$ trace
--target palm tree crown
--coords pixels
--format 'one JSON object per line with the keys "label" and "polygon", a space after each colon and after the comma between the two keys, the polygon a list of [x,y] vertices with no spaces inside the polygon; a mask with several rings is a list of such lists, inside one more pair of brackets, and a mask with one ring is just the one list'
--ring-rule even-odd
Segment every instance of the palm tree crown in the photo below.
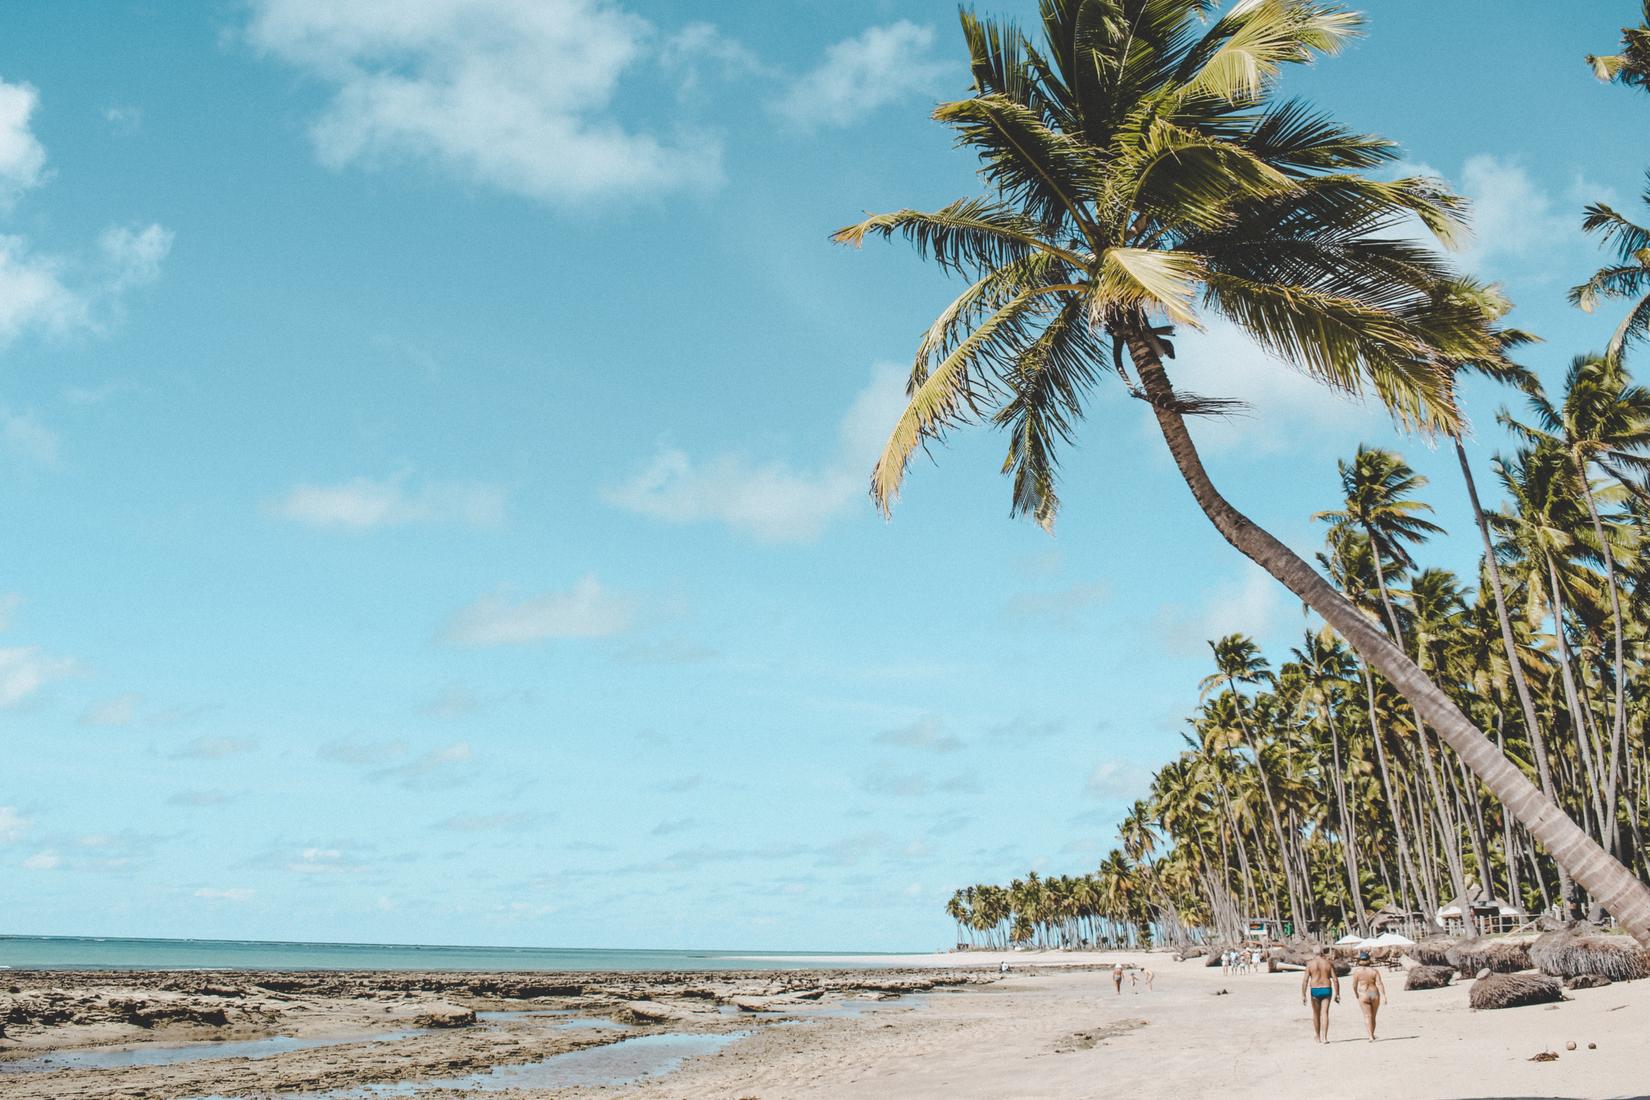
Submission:
{"label": "palm tree crown", "polygon": [[[1477,312],[1432,292],[1445,271],[1433,252],[1390,231],[1416,217],[1446,239],[1455,230],[1458,201],[1429,179],[1374,180],[1360,174],[1393,158],[1391,142],[1351,132],[1299,101],[1276,101],[1272,88],[1280,69],[1338,49],[1359,28],[1358,16],[1338,6],[1295,0],[1247,0],[1211,22],[1212,0],[1043,0],[1040,49],[1012,24],[962,14],[974,75],[974,95],[934,111],[980,159],[988,193],[929,212],[901,209],[838,231],[837,241],[859,244],[869,235],[903,235],[942,266],[971,280],[920,341],[908,388],[911,399],[873,473],[872,495],[887,510],[914,449],[958,423],[987,416],[1011,435],[1004,471],[1013,475],[1013,509],[1050,526],[1056,513],[1056,447],[1068,440],[1106,355],[1131,393],[1142,395],[1122,356],[1130,340],[1163,343],[1168,331],[1155,320],[1196,326],[1201,311],[1227,317],[1269,350],[1332,386],[1354,394],[1371,387],[1402,421],[1450,430],[1458,420],[1449,372],[1435,357],[1476,358],[1487,351]],[[1172,399],[1182,413],[1215,411],[1232,404],[1181,394]]]}

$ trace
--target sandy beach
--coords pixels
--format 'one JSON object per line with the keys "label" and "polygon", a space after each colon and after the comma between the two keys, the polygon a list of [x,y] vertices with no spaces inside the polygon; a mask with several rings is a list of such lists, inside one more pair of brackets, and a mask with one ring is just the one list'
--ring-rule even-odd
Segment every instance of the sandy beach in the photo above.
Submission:
{"label": "sandy beach", "polygon": [[[274,1034],[330,1044],[268,1055],[113,1068],[74,1068],[0,1075],[0,1091],[19,1100],[308,1095],[373,1083],[432,1100],[483,1094],[438,1083],[601,1047],[618,1077],[650,1070],[625,1054],[656,1042],[685,1044],[663,1073],[626,1083],[488,1084],[484,1095],[506,1097],[752,1098],[1043,1098],[1224,1096],[1257,1097],[1631,1097],[1650,1093],[1640,1042],[1650,982],[1575,991],[1560,1005],[1477,1012],[1467,1006],[1469,982],[1439,990],[1405,992],[1401,971],[1390,974],[1378,1044],[1367,1043],[1352,999],[1332,1009],[1331,1044],[1314,1045],[1296,973],[1233,975],[1158,953],[981,954],[902,957],[891,970],[686,974],[117,974],[14,973],[0,1057],[13,1064],[52,1051],[149,1047],[210,1038],[243,1040]],[[1153,969],[1153,991],[1127,981],[1118,995],[1103,962]],[[51,1024],[17,1022],[51,1007]],[[1556,1060],[1530,1061],[1545,1050]]]}

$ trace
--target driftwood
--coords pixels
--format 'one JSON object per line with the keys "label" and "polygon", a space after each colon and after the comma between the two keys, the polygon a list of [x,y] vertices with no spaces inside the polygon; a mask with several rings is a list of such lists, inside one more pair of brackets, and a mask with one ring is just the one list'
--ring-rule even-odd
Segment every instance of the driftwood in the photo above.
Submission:
{"label": "driftwood", "polygon": [[1559,983],[1550,977],[1530,974],[1491,974],[1473,983],[1469,995],[1469,1005],[1475,1009],[1498,1009],[1555,1003],[1564,1000],[1563,991]]}
{"label": "driftwood", "polygon": [[1443,988],[1449,985],[1458,972],[1454,968],[1447,966],[1417,965],[1407,972],[1405,990],[1422,990]]}
{"label": "driftwood", "polygon": [[1584,932],[1573,927],[1544,934],[1529,947],[1532,962],[1545,974],[1562,978],[1595,975],[1618,981],[1650,977],[1650,950],[1641,947],[1628,937]]}

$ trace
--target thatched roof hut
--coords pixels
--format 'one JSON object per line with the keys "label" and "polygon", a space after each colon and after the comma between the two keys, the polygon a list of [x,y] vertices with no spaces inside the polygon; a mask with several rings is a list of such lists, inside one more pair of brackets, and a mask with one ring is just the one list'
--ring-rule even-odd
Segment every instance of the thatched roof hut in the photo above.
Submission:
{"label": "thatched roof hut", "polygon": [[1491,974],[1474,982],[1469,992],[1469,1005],[1475,1009],[1497,1009],[1554,1003],[1564,1000],[1563,992],[1558,982],[1549,977],[1531,974]]}
{"label": "thatched roof hut", "polygon": [[1457,972],[1454,968],[1447,966],[1418,965],[1408,969],[1405,986],[1405,990],[1421,990],[1443,988],[1449,985]]}
{"label": "thatched roof hut", "polygon": [[1475,930],[1492,931],[1503,931],[1528,920],[1528,914],[1523,908],[1503,899],[1492,896],[1476,884],[1469,884],[1465,893],[1439,908],[1434,917],[1434,924],[1448,931],[1469,933]]}
{"label": "thatched roof hut", "polygon": [[1446,951],[1447,962],[1458,970],[1462,976],[1473,976],[1486,969],[1494,973],[1512,973],[1535,968],[1526,942],[1469,940],[1457,943]]}
{"label": "thatched roof hut", "polygon": [[1544,934],[1529,947],[1530,958],[1542,972],[1555,977],[1566,978],[1584,975],[1599,975],[1615,982],[1650,977],[1650,949],[1643,948],[1627,936],[1606,935],[1572,927]]}

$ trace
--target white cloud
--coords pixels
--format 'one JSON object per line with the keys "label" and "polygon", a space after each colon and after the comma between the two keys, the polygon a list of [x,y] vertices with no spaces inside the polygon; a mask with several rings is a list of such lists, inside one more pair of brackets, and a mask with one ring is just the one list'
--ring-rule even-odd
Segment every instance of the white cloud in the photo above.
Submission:
{"label": "white cloud", "polygon": [[142,702],[142,696],[136,693],[125,693],[118,696],[92,704],[81,714],[80,724],[92,726],[115,727],[130,725],[135,719],[137,706]]}
{"label": "white cloud", "polygon": [[112,226],[104,230],[98,241],[98,248],[108,268],[107,285],[110,291],[116,292],[154,282],[159,276],[161,265],[169,254],[175,238],[173,231],[157,224],[144,226]]}
{"label": "white cloud", "polygon": [[194,897],[210,900],[237,902],[244,902],[250,900],[256,893],[250,888],[201,888],[194,891]]}
{"label": "white cloud", "polygon": [[267,506],[270,513],[280,518],[313,527],[360,533],[383,527],[422,523],[445,523],[475,526],[496,526],[504,520],[505,496],[503,489],[485,484],[450,482],[431,483],[415,489],[407,485],[407,475],[399,475],[384,481],[361,477],[333,485],[300,484]]}
{"label": "white cloud", "polygon": [[303,849],[296,858],[288,861],[285,866],[287,870],[294,873],[310,875],[325,875],[345,873],[360,870],[360,867],[346,860],[345,854],[341,849],[316,846],[311,846]]}
{"label": "white cloud", "polygon": [[48,871],[57,869],[61,865],[62,859],[54,850],[44,850],[24,859],[21,864],[24,869],[36,871]]}
{"label": "white cloud", "polygon": [[946,753],[957,751],[963,747],[962,741],[953,734],[948,733],[938,718],[928,716],[908,725],[878,733],[873,740],[876,744]]}
{"label": "white cloud", "polygon": [[58,435],[30,414],[15,412],[0,405],[0,443],[10,455],[42,467],[54,467],[59,461],[60,446]]}
{"label": "white cloud", "polygon": [[369,0],[343,5],[326,0],[256,0],[248,35],[255,46],[329,86],[334,94],[310,132],[320,162],[332,168],[411,161],[431,163],[468,180],[552,204],[564,205],[710,186],[721,179],[721,145],[707,136],[683,133],[666,137],[626,127],[610,109],[627,69],[646,73],[660,65],[662,45],[649,22],[608,0]]}
{"label": "white cloud", "polygon": [[514,603],[502,595],[486,596],[457,612],[440,635],[448,643],[466,646],[518,645],[558,638],[602,638],[622,634],[633,624],[637,603],[633,597],[607,589],[594,575],[586,575],[566,592],[553,592]]}
{"label": "white cloud", "polygon": [[608,488],[603,494],[608,503],[652,518],[675,524],[718,522],[766,543],[805,542],[817,539],[830,524],[865,504],[869,472],[904,403],[904,371],[890,363],[875,366],[871,380],[856,396],[839,424],[837,452],[826,464],[800,470],[782,461],[729,451],[700,462],[678,448],[662,447],[650,462],[622,484]]}
{"label": "white cloud", "polygon": [[1168,650],[1184,656],[1206,655],[1208,642],[1236,631],[1262,639],[1288,624],[1290,606],[1300,606],[1276,580],[1257,567],[1245,564],[1241,575],[1206,589],[1192,606],[1176,603],[1159,607],[1151,631]]}
{"label": "white cloud", "polygon": [[[0,348],[28,330],[58,336],[81,329],[98,330],[101,316],[118,316],[121,295],[131,288],[154,279],[171,245],[172,233],[157,224],[141,228],[110,227],[100,238],[95,263],[35,252],[25,237],[0,234]],[[0,212],[8,212],[24,193],[46,182],[45,151],[30,129],[30,119],[38,103],[38,93],[30,85],[0,83]]]}
{"label": "white cloud", "polygon": [[0,593],[0,631],[4,631],[10,628],[13,616],[23,603],[21,595],[13,592]]}
{"label": "white cloud", "polygon": [[14,806],[0,806],[0,844],[15,844],[31,827],[30,819],[22,815]]}
{"label": "white cloud", "polygon": [[1091,773],[1085,785],[1085,790],[1090,796],[1107,801],[1126,801],[1145,797],[1151,777],[1149,772],[1135,765],[1114,761],[1107,761],[1099,764]]}
{"label": "white cloud", "polygon": [[[1205,331],[1182,330],[1173,339],[1177,355],[1167,366],[1175,389],[1201,396],[1239,400],[1248,407],[1230,416],[1196,417],[1190,426],[1200,448],[1211,454],[1240,447],[1247,453],[1276,452],[1308,444],[1340,448],[1351,432],[1384,430],[1392,422],[1378,402],[1352,398],[1316,381],[1288,363],[1262,350],[1237,326],[1220,318],[1209,318]],[[1159,431],[1147,405],[1140,403],[1141,429],[1156,439]]]}
{"label": "white cloud", "polygon": [[852,125],[885,105],[923,93],[933,93],[950,67],[930,56],[935,34],[930,28],[902,20],[886,26],[870,27],[859,35],[830,45],[820,65],[799,77],[772,106],[775,112],[797,129],[808,130]]}
{"label": "white cloud", "polygon": [[53,657],[45,654],[36,646],[0,647],[0,710],[18,706],[47,684],[72,674],[76,666],[71,659]]}
{"label": "white cloud", "polygon": [[0,210],[9,209],[22,193],[44,182],[46,157],[45,151],[30,129],[31,118],[38,104],[38,92],[29,84],[9,84],[0,79]]}

